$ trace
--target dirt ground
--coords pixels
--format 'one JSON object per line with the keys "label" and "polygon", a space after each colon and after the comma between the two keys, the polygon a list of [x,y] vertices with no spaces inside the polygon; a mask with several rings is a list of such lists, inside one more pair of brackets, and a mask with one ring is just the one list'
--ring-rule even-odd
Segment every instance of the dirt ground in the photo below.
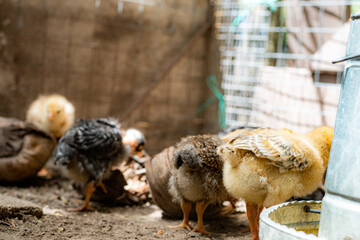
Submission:
{"label": "dirt ground", "polygon": [[[91,202],[91,206],[97,211],[89,212],[76,213],[65,211],[70,207],[78,207],[82,202],[81,197],[72,186],[71,181],[59,178],[48,180],[41,178],[34,178],[25,184],[17,185],[4,185],[0,186],[0,193],[6,195],[29,201],[38,205],[43,208],[44,214],[42,218],[38,219],[33,216],[18,216],[17,218],[0,220],[0,239],[100,239],[219,239],[240,239],[245,240],[250,239],[249,225],[245,213],[237,213],[223,219],[205,220],[205,228],[213,234],[205,236],[182,229],[173,229],[168,227],[180,224],[181,220],[173,220],[162,218],[161,210],[155,204],[149,203],[142,206],[109,206],[95,202]],[[196,225],[196,222],[192,221],[192,226]]]}

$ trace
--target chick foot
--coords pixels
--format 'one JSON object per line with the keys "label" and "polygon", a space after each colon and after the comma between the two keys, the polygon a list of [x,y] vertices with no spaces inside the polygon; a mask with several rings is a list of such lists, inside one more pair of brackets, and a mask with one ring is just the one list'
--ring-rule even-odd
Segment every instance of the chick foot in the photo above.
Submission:
{"label": "chick foot", "polygon": [[37,174],[38,177],[41,177],[47,179],[51,179],[56,176],[56,174],[47,170],[46,168],[43,168],[39,170]]}
{"label": "chick foot", "polygon": [[204,235],[207,235],[212,234],[204,229],[205,228],[196,227],[196,228],[192,230],[192,232],[196,232],[200,233]]}
{"label": "chick foot", "polygon": [[194,228],[188,223],[183,223],[185,222],[181,223],[180,225],[174,226],[169,226],[169,228],[183,228],[189,230],[190,231]]}
{"label": "chick foot", "polygon": [[90,207],[91,206],[81,206],[83,207],[73,208],[68,208],[67,211],[71,212],[75,212],[90,211],[95,211],[95,209]]}
{"label": "chick foot", "polygon": [[193,228],[189,223],[189,216],[191,209],[192,204],[189,202],[185,200],[182,200],[180,204],[183,212],[183,220],[181,224],[177,226],[170,226],[170,228],[187,228],[190,232]]}
{"label": "chick foot", "polygon": [[91,181],[87,183],[86,188],[85,198],[84,203],[81,207],[77,208],[71,208],[67,210],[73,212],[90,211],[94,211],[94,209],[90,207],[90,199],[92,195],[95,190],[94,181]]}

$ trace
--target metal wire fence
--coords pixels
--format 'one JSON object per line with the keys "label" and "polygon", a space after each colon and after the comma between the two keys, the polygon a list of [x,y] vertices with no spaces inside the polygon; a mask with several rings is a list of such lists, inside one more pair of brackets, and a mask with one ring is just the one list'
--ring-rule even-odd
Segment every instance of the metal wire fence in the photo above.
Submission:
{"label": "metal wire fence", "polygon": [[343,65],[330,65],[332,60],[345,54],[346,43],[349,29],[349,22],[351,7],[358,6],[360,1],[338,0],[340,1],[326,0],[312,1],[294,0],[278,1],[274,0],[260,1],[214,0],[217,37],[220,43],[222,80],[222,87],[226,104],[226,123],[231,128],[242,126],[286,127],[299,131],[306,131],[318,125],[334,125],[341,80]]}

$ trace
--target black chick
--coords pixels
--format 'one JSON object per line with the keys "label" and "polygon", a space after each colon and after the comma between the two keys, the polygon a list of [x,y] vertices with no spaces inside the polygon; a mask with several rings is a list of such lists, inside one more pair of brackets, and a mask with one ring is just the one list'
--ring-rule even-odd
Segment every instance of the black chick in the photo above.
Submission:
{"label": "black chick", "polygon": [[77,182],[86,182],[86,192],[84,204],[80,208],[70,209],[72,211],[78,211],[91,210],[89,203],[91,197],[97,186],[101,187],[106,194],[107,192],[102,180],[110,176],[111,166],[118,164],[123,160],[130,155],[131,151],[127,151],[126,147],[122,142],[122,138],[120,130],[116,121],[107,119],[93,119],[91,120],[80,120],[69,130],[65,134],[60,140],[58,145],[55,150],[54,155],[54,164],[58,163],[65,166],[64,171],[65,175]]}
{"label": "black chick", "polygon": [[220,203],[227,199],[228,195],[222,181],[222,170],[223,164],[215,149],[222,144],[221,140],[215,136],[205,135],[199,136],[190,136],[182,139],[178,144],[173,159],[175,167],[169,181],[169,190],[176,202],[179,202],[183,212],[183,223],[175,227],[182,228],[192,229],[189,223],[189,214],[193,203],[196,203],[197,223],[197,227],[192,231],[207,234],[208,232],[204,229],[203,222],[203,213],[209,204]]}

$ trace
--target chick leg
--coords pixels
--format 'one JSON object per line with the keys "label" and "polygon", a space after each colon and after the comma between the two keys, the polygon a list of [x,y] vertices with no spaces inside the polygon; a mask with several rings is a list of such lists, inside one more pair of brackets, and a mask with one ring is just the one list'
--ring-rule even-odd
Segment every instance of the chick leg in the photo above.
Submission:
{"label": "chick leg", "polygon": [[79,212],[82,211],[91,211],[94,209],[90,208],[90,200],[92,195],[95,190],[94,182],[92,181],[90,181],[86,186],[86,193],[84,202],[83,206],[82,206],[78,208],[72,208],[67,210],[70,211]]}
{"label": "chick leg", "polygon": [[257,221],[257,229],[259,229],[259,225],[260,215],[264,207],[262,206],[264,205],[259,205],[261,206],[258,206],[257,218],[256,223]]}
{"label": "chick leg", "polygon": [[101,179],[97,184],[97,186],[99,186],[102,190],[103,192],[107,194],[108,192],[106,188],[106,187],[102,181]]}
{"label": "chick leg", "polygon": [[203,222],[203,215],[205,211],[205,210],[209,204],[203,201],[197,201],[196,204],[196,209],[198,221],[197,224],[197,226],[194,230],[193,228],[193,232],[198,232],[204,234],[210,234],[204,229]]}
{"label": "chick leg", "polygon": [[189,215],[191,210],[192,204],[192,203],[185,200],[182,200],[180,204],[183,212],[183,221],[180,225],[176,226],[170,226],[170,228],[185,228],[189,230],[189,231],[193,228],[189,223]]}
{"label": "chick leg", "polygon": [[262,206],[260,206],[256,204],[250,204],[246,203],[247,215],[249,221],[251,233],[251,240],[259,240],[259,216],[262,209]]}

